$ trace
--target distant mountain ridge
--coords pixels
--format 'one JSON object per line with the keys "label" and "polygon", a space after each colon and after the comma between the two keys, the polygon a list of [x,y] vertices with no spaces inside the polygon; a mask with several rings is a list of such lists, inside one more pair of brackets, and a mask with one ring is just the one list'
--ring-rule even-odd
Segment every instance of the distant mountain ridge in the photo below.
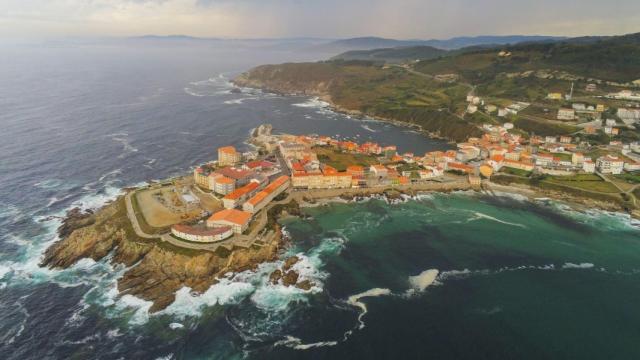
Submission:
{"label": "distant mountain ridge", "polygon": [[484,45],[497,45],[514,44],[526,42],[558,41],[566,39],[566,37],[544,36],[511,35],[507,36],[487,36],[465,37],[455,37],[450,39],[442,40],[433,39],[429,40],[400,40],[375,37],[363,37],[338,40],[325,44],[319,45],[320,48],[328,49],[330,48],[340,52],[356,50],[369,50],[383,48],[409,47],[426,46],[444,50],[454,50],[466,47]]}

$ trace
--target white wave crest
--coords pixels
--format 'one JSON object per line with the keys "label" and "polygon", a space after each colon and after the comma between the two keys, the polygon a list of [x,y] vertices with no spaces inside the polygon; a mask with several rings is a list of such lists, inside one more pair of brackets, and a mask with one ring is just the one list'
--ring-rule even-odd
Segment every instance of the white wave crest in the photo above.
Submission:
{"label": "white wave crest", "polygon": [[568,263],[563,264],[562,268],[565,269],[589,269],[594,268],[594,264],[592,263],[581,263],[577,264],[568,262]]}
{"label": "white wave crest", "polygon": [[227,100],[223,102],[224,104],[231,105],[236,105],[243,104],[243,102],[250,98],[241,98],[239,99]]}
{"label": "white wave crest", "polygon": [[218,283],[211,286],[208,290],[201,294],[194,294],[189,287],[184,287],[176,292],[176,298],[174,302],[161,312],[174,315],[178,318],[183,318],[189,316],[199,316],[203,308],[216,305],[233,304],[238,303],[255,290],[254,286],[248,282],[236,281],[232,279],[223,278]]}
{"label": "white wave crest", "polygon": [[330,107],[330,103],[321,100],[317,97],[314,97],[302,103],[296,103],[291,105],[294,106],[304,108],[313,108],[322,109]]}
{"label": "white wave crest", "polygon": [[371,128],[365,124],[362,124],[361,127],[366,130],[373,133],[376,133],[379,132]]}
{"label": "white wave crest", "polygon": [[171,323],[170,322],[169,327],[173,330],[184,328],[184,325],[180,323],[177,323],[173,322],[175,323]]}

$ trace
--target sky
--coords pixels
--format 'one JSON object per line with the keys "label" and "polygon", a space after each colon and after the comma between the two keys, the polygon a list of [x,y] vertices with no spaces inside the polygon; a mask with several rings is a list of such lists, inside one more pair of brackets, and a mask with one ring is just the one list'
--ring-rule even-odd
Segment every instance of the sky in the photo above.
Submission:
{"label": "sky", "polygon": [[640,0],[363,0],[0,0],[0,38],[47,38],[56,37],[164,35],[178,34],[205,37],[240,38],[271,38],[294,37],[342,38],[362,36],[377,36],[400,39],[443,39],[458,36],[493,35],[560,35],[564,36],[609,35],[640,32]]}

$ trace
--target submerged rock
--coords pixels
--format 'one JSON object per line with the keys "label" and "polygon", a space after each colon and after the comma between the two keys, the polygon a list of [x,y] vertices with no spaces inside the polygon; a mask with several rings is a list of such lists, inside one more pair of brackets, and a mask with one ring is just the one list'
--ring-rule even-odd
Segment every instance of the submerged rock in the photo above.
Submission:
{"label": "submerged rock", "polygon": [[311,289],[314,285],[313,283],[308,280],[304,280],[294,285],[298,288],[307,291]]}

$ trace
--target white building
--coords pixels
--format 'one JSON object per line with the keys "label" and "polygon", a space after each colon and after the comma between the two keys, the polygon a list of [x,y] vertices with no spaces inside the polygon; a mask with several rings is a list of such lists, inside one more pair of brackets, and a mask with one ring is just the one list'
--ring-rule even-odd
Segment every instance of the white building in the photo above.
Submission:
{"label": "white building", "polygon": [[624,167],[624,161],[618,157],[610,155],[599,157],[596,162],[596,167],[601,173],[606,174],[622,174]]}
{"label": "white building", "polygon": [[590,159],[585,159],[583,163],[583,171],[587,173],[594,173],[596,168],[595,163]]}
{"label": "white building", "polygon": [[558,110],[557,120],[574,120],[575,118],[575,109],[570,109],[562,108]]}

